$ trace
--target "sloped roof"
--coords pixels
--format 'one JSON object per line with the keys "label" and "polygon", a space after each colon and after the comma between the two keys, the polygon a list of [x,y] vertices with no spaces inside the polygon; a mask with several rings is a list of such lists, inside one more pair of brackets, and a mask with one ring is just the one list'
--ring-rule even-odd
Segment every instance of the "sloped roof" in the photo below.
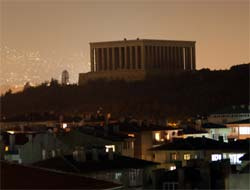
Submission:
{"label": "sloped roof", "polygon": [[218,128],[216,129],[221,128],[228,128],[224,125],[212,123],[204,123],[203,125],[202,123],[202,128],[210,129],[214,128]]}
{"label": "sloped roof", "polygon": [[217,150],[230,151],[234,151],[238,152],[239,151],[243,151],[247,152],[249,149],[249,145],[250,145],[248,140],[239,140],[234,142],[228,143],[226,143],[207,138],[203,137],[202,138],[198,137],[196,138],[188,137],[190,138],[182,139],[178,139],[174,140],[174,142],[164,144],[154,148],[149,149],[154,151],[161,150]]}
{"label": "sloped roof", "polygon": [[250,154],[248,153],[244,154],[240,159],[239,157],[239,160],[244,161],[250,161]]}
{"label": "sloped roof", "polygon": [[86,161],[84,162],[75,160],[72,155],[63,156],[61,157],[57,157],[35,163],[33,164],[36,166],[53,169],[70,172],[87,173],[93,172],[95,171],[116,170],[132,168],[145,168],[145,167],[157,165],[158,163],[153,162],[134,158],[114,154],[114,158],[113,160],[109,160],[107,154],[101,155],[99,155],[99,160],[97,161],[93,160],[91,154],[87,154],[86,157]]}
{"label": "sloped roof", "polygon": [[70,173],[62,172],[58,172],[50,170],[27,166],[5,162],[0,162],[1,168],[1,189],[113,189],[121,187],[121,185],[113,183],[86,177]]}
{"label": "sloped roof", "polygon": [[232,122],[226,123],[229,124],[250,124],[250,118],[248,119],[246,119]]}

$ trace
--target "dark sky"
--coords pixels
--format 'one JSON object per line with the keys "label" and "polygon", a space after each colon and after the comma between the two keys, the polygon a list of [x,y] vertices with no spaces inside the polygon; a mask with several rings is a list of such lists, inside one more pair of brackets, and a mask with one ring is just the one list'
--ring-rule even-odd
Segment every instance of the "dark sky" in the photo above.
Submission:
{"label": "dark sky", "polygon": [[233,65],[245,62],[249,62],[249,29],[249,0],[150,0],[0,0],[1,4],[1,37],[0,41],[1,49],[1,75],[4,76],[1,80],[1,84],[22,84],[26,81],[37,83],[54,77],[59,79],[61,73],[65,68],[69,71],[71,82],[77,82],[78,72],[87,72],[89,69],[89,42],[99,41],[120,40],[124,38],[131,39],[140,38],[159,39],[182,40],[193,40],[197,42],[197,68],[224,69],[229,68]]}

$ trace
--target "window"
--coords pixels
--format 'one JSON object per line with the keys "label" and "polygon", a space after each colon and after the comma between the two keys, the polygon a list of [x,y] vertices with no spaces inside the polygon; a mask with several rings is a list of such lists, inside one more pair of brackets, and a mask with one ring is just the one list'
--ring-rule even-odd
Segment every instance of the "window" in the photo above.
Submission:
{"label": "window", "polygon": [[5,146],[5,150],[6,152],[9,151],[9,147],[7,146]]}
{"label": "window", "polygon": [[115,145],[105,145],[105,149],[107,149],[104,151],[109,152],[109,148],[110,149],[114,150],[112,151],[115,152]]}
{"label": "window", "polygon": [[245,154],[240,153],[238,154],[234,153],[236,154],[232,153],[228,155],[230,160],[230,163],[233,164],[239,164],[242,162],[238,159],[244,155]]}
{"label": "window", "polygon": [[175,170],[176,168],[176,166],[170,166],[170,170]]}
{"label": "window", "polygon": [[155,135],[155,139],[156,141],[160,141],[160,132],[156,132]]}
{"label": "window", "polygon": [[221,160],[222,158],[221,154],[212,154],[211,156],[211,160],[214,161]]}
{"label": "window", "polygon": [[239,127],[239,134],[244,135],[249,135],[250,133],[250,127]]}
{"label": "window", "polygon": [[184,154],[184,160],[190,160],[191,156],[190,154]]}
{"label": "window", "polygon": [[171,158],[169,158],[173,161],[177,160],[177,154],[176,153],[172,153],[170,154]]}

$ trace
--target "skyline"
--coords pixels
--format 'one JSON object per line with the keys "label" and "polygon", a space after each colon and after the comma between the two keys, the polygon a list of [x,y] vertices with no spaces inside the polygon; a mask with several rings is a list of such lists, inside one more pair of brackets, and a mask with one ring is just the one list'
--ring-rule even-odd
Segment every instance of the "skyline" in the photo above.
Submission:
{"label": "skyline", "polygon": [[205,68],[216,69],[228,69],[233,65],[245,63],[249,62],[249,2],[244,0],[238,1],[198,1],[185,0],[171,1],[158,1],[138,0],[134,2],[121,0],[117,2],[107,0],[103,1],[91,1],[72,0],[74,1],[58,0],[45,1],[37,0],[32,2],[28,0],[9,0],[11,1],[1,0],[1,38],[0,42],[1,48],[1,80],[0,85],[8,84],[13,85],[19,85],[29,81],[33,83],[40,83],[53,77],[60,80],[61,72],[65,69],[69,71],[70,77],[70,82],[77,82],[79,72],[89,72],[89,42],[102,41],[122,40],[123,38],[132,39],[140,38],[157,39],[182,40],[191,40],[196,41],[197,53],[197,69]]}

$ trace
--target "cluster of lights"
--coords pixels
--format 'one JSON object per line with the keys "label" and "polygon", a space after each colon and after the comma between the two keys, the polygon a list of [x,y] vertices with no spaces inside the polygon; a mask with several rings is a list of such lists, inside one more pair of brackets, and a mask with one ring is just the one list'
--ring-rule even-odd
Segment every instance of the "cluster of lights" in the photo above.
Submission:
{"label": "cluster of lights", "polygon": [[[62,70],[66,69],[70,71],[71,75],[71,82],[77,82],[79,72],[85,72],[89,71],[89,67],[88,59],[86,55],[81,52],[76,52],[70,55],[62,55],[56,52],[52,52],[46,55],[45,55],[39,51],[25,51],[19,50],[5,46],[1,45],[0,47],[1,65],[1,72],[2,76],[0,80],[0,84],[2,84],[12,88],[21,88],[27,81],[32,82],[35,84],[39,84],[45,81],[49,80],[53,77],[60,78]],[[83,64],[84,61],[88,64]],[[45,72],[49,70],[51,72]]]}

